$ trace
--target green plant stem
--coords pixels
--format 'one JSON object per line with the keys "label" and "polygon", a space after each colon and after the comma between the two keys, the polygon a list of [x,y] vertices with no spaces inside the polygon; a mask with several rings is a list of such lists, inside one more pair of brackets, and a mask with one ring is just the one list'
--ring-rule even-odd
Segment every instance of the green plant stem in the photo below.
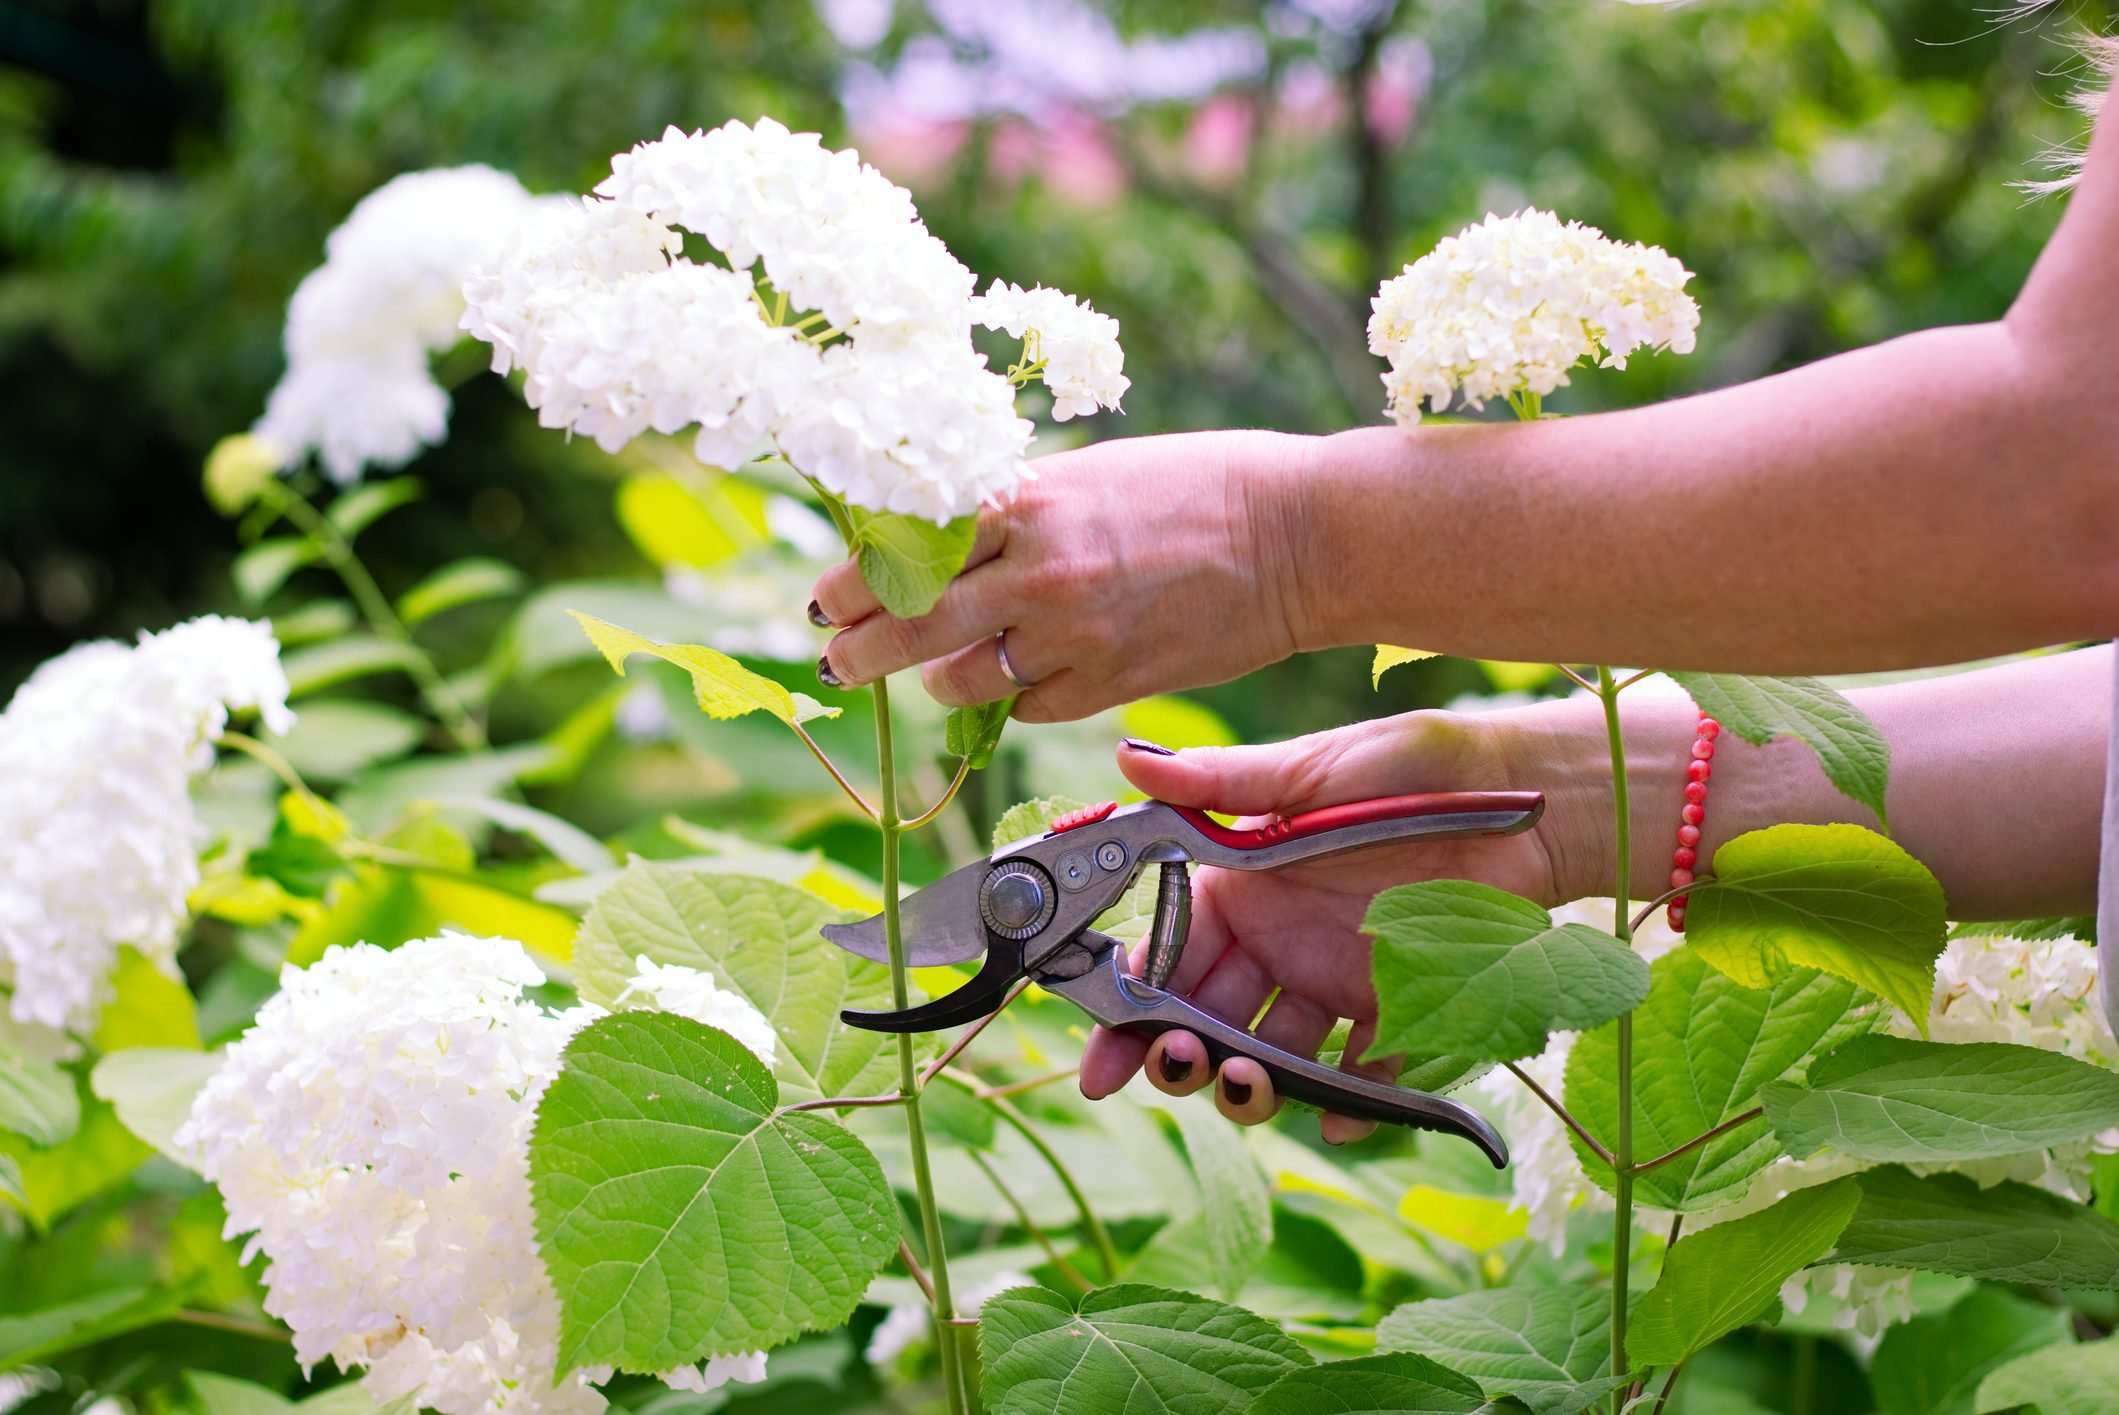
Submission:
{"label": "green plant stem", "polygon": [[951,805],[970,774],[970,758],[960,758],[953,778],[940,798],[928,811],[913,819],[904,823],[902,829],[908,832],[920,829],[931,823]]}
{"label": "green plant stem", "polygon": [[987,1178],[997,1192],[1015,1213],[1019,1223],[1047,1255],[1063,1278],[1084,1292],[1093,1290],[1095,1286],[1074,1267],[1059,1250],[1051,1238],[1035,1220],[1023,1203],[979,1150],[967,1149],[965,1153]]}
{"label": "green plant stem", "polygon": [[289,1330],[277,1324],[184,1307],[170,1314],[169,1320],[182,1324],[226,1332],[280,1344],[291,1344],[294,1338]]}
{"label": "green plant stem", "polygon": [[[1617,1131],[1613,1152],[1614,1200],[1611,1354],[1613,1374],[1622,1375],[1627,1371],[1626,1330],[1635,1167],[1633,1162],[1632,1011],[1617,1018]],[[1603,704],[1611,760],[1614,813],[1615,935],[1630,947],[1632,933],[1629,910],[1631,888],[1630,825],[1625,755],[1618,708],[1619,688],[1608,666],[1597,666],[1598,691]],[[1624,1387],[1614,1394],[1614,1415],[1624,1410]]]}
{"label": "green plant stem", "polygon": [[408,668],[425,701],[463,751],[477,751],[488,746],[485,732],[424,650],[416,642],[344,535],[303,497],[276,481],[270,490],[276,509],[309,539],[344,584],[375,634],[409,650]]}
{"label": "green plant stem", "polygon": [[1047,1142],[1038,1135],[1028,1119],[1014,1103],[1003,1096],[987,1096],[986,1100],[1044,1159],[1074,1202],[1104,1268],[1106,1281],[1116,1281],[1120,1264],[1115,1246],[1108,1232],[1088,1201],[1086,1194],[1063,1161]]}
{"label": "green plant stem", "polygon": [[[950,1324],[954,1316],[948,1270],[920,1102],[921,1080],[911,1033],[900,1033],[898,1039],[900,1080],[917,1198],[934,1297],[932,1311],[950,1415],[968,1415],[960,1332]],[[905,949],[900,916],[900,839],[902,831],[896,796],[894,748],[887,681],[879,678],[872,686],[880,783],[877,813],[882,839],[882,880],[883,908],[894,1008],[902,1012],[910,1006]]]}

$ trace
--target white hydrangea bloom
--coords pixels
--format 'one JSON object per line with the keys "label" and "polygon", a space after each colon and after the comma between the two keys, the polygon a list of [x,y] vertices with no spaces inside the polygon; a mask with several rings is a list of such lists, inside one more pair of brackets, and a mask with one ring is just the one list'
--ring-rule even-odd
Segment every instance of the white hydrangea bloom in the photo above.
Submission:
{"label": "white hydrangea bloom", "polygon": [[776,1064],[777,1038],[769,1020],[745,996],[717,986],[713,974],[683,966],[659,964],[644,954],[635,958],[636,972],[617,999],[620,1006],[641,1005],[685,1016],[728,1033],[771,1067]]}
{"label": "white hydrangea bloom", "polygon": [[1040,377],[1054,396],[1053,419],[1061,422],[1105,408],[1118,408],[1130,381],[1124,376],[1118,321],[1061,290],[1039,287],[1027,290],[996,279],[985,294],[973,298],[975,323],[1025,340],[1025,363],[1043,365]]}
{"label": "white hydrangea bloom", "polygon": [[945,522],[1008,496],[1028,470],[1023,462],[1034,428],[1014,411],[1014,388],[968,345],[964,342],[923,339],[896,346],[858,340],[827,349],[812,397],[779,430],[779,445],[795,465],[855,505]]}
{"label": "white hydrangea bloom", "polygon": [[1818,1295],[1827,1294],[1838,1303],[1831,1316],[1831,1326],[1845,1335],[1866,1360],[1889,1327],[1910,1320],[1915,1313],[1912,1291],[1913,1271],[1897,1268],[1847,1264],[1835,1264],[1803,1270],[1784,1282],[1779,1295],[1788,1313],[1800,1315]]}
{"label": "white hydrangea bloom", "polygon": [[[894,1365],[902,1354],[932,1338],[931,1310],[922,1303],[891,1307],[873,1333],[863,1357],[872,1366],[887,1368]],[[1035,1285],[1033,1278],[1008,1270],[957,1294],[954,1306],[960,1314],[977,1314],[989,1300],[1012,1288]]]}
{"label": "white hydrangea bloom", "polygon": [[[910,196],[857,158],[767,120],[688,134],[675,129],[616,158],[595,199],[535,228],[512,252],[466,282],[464,328],[495,345],[495,369],[524,368],[527,396],[545,424],[591,435],[609,451],[650,429],[667,435],[696,426],[695,452],[703,462],[729,467],[774,444],[803,472],[860,507],[948,521],[1008,496],[1025,475],[1031,425],[1015,413],[1013,387],[973,349],[974,278],[922,224]],[[1014,292],[1051,308],[1047,374],[1062,418],[1115,402],[1125,386],[1113,322],[1051,291]],[[729,265],[693,263],[681,254],[684,231],[711,244]]]}
{"label": "white hydrangea bloom", "polygon": [[290,304],[284,338],[287,367],[254,431],[291,463],[315,450],[328,474],[341,484],[356,480],[367,464],[396,467],[445,435],[449,398],[428,372],[428,353],[455,343],[463,310],[462,283],[472,270],[506,250],[522,226],[551,199],[532,198],[513,177],[481,165],[404,174],[367,195],[326,241],[326,262],[303,280]]}
{"label": "white hydrangea bloom", "polygon": [[910,195],[849,151],[826,150],[817,134],[796,134],[768,117],[751,127],[734,120],[708,132],[687,134],[676,128],[613,159],[612,173],[595,191],[618,205],[698,233],[723,254],[737,271],[762,263],[766,278],[798,308],[822,312],[834,327],[924,325],[946,334],[962,329],[975,278],[923,224]]}
{"label": "white hydrangea bloom", "polygon": [[1588,357],[1622,369],[1631,353],[1643,347],[1691,352],[1700,315],[1695,301],[1683,291],[1691,273],[1661,248],[1613,241],[1580,222],[1563,223],[1550,212],[1527,210],[1508,217],[1492,216],[1439,243],[1434,250],[1382,284],[1371,306],[1370,351],[1390,361],[1384,379],[1393,415],[1404,426],[1418,423],[1423,400],[1439,414],[1460,389],[1469,406],[1526,392],[1542,396],[1567,383],[1569,370]]}
{"label": "white hydrangea bloom", "polygon": [[[330,1356],[342,1369],[364,1368],[363,1385],[381,1402],[416,1393],[420,1404],[448,1415],[593,1415],[606,1405],[593,1386],[609,1372],[578,1371],[554,1385],[560,1307],[536,1247],[526,1152],[538,1101],[558,1072],[564,1045],[597,1009],[549,1013],[523,994],[544,979],[518,943],[447,934],[386,951],[366,944],[333,949],[308,970],[286,969],[281,987],[197,1098],[175,1142],[195,1154],[227,1204],[229,1236],[252,1234],[245,1256],[266,1255],[267,1310],[289,1325],[305,1367]],[[764,1357],[753,1353],[671,1373],[665,1378],[687,1390],[762,1377]]]}
{"label": "white hydrangea bloom", "polygon": [[16,1022],[86,1031],[105,1000],[120,946],[130,946],[160,966],[171,969],[188,893],[199,881],[197,820],[189,794],[190,778],[213,761],[213,742],[234,710],[255,709],[269,730],[282,733],[293,723],[276,642],[265,624],[207,616],[143,638],[135,648],[104,640],[79,645],[36,670],[0,715],[0,967],[10,988],[9,1013]]}
{"label": "white hydrangea bloom", "polygon": [[[1557,1256],[1564,1250],[1568,1217],[1578,1205],[1609,1209],[1610,1201],[1587,1176],[1573,1152],[1565,1124],[1511,1072],[1497,1068],[1473,1084],[1485,1111],[1509,1141],[1510,1156],[1509,1174],[1513,1206],[1528,1214],[1527,1235]],[[1562,1096],[1565,1065],[1578,1033],[1554,1032],[1541,1054],[1517,1065],[1555,1097]]]}

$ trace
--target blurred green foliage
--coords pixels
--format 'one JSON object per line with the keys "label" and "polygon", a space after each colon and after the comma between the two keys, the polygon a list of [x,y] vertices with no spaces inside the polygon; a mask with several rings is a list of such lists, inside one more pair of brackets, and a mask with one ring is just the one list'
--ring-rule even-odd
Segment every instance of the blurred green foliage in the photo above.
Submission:
{"label": "blurred green foliage", "polygon": [[[1259,25],[1268,67],[1230,95],[1258,99],[1300,69],[1344,102],[1300,122],[1264,103],[1237,170],[1208,174],[1185,143],[1195,106],[1158,103],[1097,117],[1125,176],[1122,195],[1094,201],[1002,173],[1000,124],[984,120],[918,191],[928,219],[969,265],[1072,288],[1124,321],[1133,387],[1126,416],[1062,429],[1071,438],[1250,424],[1318,432],[1377,417],[1381,393],[1361,330],[1375,280],[1483,211],[1533,202],[1674,251],[1694,269],[1706,317],[1698,356],[1643,360],[1627,396],[1653,398],[1744,379],[1918,327],[1998,315],[2058,214],[2010,187],[2077,128],[2059,102],[2073,81],[2060,25],[2004,27],[1947,0],[1720,0],[1681,7],[1456,0],[1324,7],[1367,21],[1318,39],[1236,3],[1133,0],[1113,8],[1128,34],[1174,34],[1204,25]],[[662,130],[766,113],[849,140],[837,93],[850,57],[807,3],[441,5],[418,0],[13,0],[0,7],[0,375],[10,406],[0,486],[0,688],[68,642],[223,605],[233,539],[198,493],[197,466],[214,439],[251,422],[277,372],[284,303],[353,202],[398,171],[479,160],[516,172],[534,189],[586,190],[616,151]],[[539,581],[641,571],[611,512],[608,461],[536,431],[510,391],[460,351],[452,439],[417,468],[435,492],[371,555],[391,591],[465,553],[502,557]],[[1352,652],[1283,667],[1207,697],[1250,736],[1279,734],[1485,687],[1475,670],[1443,660],[1399,670],[1376,696]],[[1401,138],[1350,120],[1397,36],[1425,45],[1426,71]],[[919,5],[900,4],[875,63],[932,32]],[[1563,411],[1601,406],[1613,392],[1594,374],[1556,402]]]}

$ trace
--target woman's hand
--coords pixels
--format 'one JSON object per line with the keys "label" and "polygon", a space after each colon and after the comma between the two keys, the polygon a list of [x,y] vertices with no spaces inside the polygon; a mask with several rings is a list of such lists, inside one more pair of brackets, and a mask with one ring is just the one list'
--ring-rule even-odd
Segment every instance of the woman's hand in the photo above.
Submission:
{"label": "woman's hand", "polygon": [[1075,719],[1152,694],[1228,680],[1290,655],[1300,647],[1296,557],[1290,549],[1281,492],[1299,479],[1274,473],[1292,466],[1308,440],[1262,432],[1219,432],[1112,440],[1042,459],[1015,502],[984,514],[968,565],[927,616],[903,621],[882,611],[850,560],[828,571],[815,585],[816,612],[840,629],[819,669],[846,686],[859,685],[920,662],[932,696],[951,707],[998,700],[1018,691],[1002,671],[994,637],[1005,630],[1008,661],[1029,689],[1018,700],[1014,716],[1030,722]]}
{"label": "woman's hand", "polygon": [[[1375,846],[1274,871],[1197,870],[1189,942],[1169,987],[1209,1013],[1246,1027],[1278,990],[1255,1030],[1260,1039],[1300,1056],[1313,1057],[1341,1018],[1351,1019],[1345,1069],[1390,1082],[1400,1070],[1398,1061],[1359,1062],[1375,1037],[1377,1005],[1371,981],[1369,941],[1358,929],[1373,894],[1394,885],[1435,878],[1470,878],[1550,904],[1575,895],[1604,868],[1608,792],[1600,804],[1592,782],[1554,771],[1543,780],[1529,778],[1516,754],[1527,749],[1540,769],[1561,759],[1549,732],[1583,739],[1582,761],[1593,763],[1600,724],[1574,704],[1558,704],[1475,718],[1431,711],[1364,723],[1271,746],[1194,749],[1170,755],[1151,745],[1129,743],[1119,751],[1120,767],[1138,789],[1165,801],[1266,818],[1362,798],[1438,790],[1545,789],[1549,807],[1539,826],[1515,836]],[[1152,1084],[1173,1095],[1189,1094],[1215,1082],[1202,1042],[1190,1032],[1168,1032],[1150,1042],[1135,1034],[1098,1029],[1085,1047],[1080,1086],[1091,1099],[1110,1095],[1145,1064]],[[1221,1067],[1215,1102],[1230,1119],[1249,1124],[1271,1117],[1280,1103],[1260,1066],[1237,1057]],[[1323,1137],[1338,1144],[1368,1134],[1374,1122],[1326,1114]]]}

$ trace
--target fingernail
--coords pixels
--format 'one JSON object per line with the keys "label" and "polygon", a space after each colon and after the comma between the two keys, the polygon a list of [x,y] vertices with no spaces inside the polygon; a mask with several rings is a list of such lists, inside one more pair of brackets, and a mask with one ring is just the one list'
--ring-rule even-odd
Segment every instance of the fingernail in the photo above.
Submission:
{"label": "fingernail", "polygon": [[817,600],[813,599],[808,604],[806,612],[809,621],[818,628],[832,628],[832,621],[826,616]]}
{"label": "fingernail", "polygon": [[1164,1080],[1172,1084],[1182,1083],[1190,1074],[1194,1065],[1192,1060],[1178,1057],[1166,1050],[1162,1055],[1160,1061],[1160,1070]]}
{"label": "fingernail", "polygon": [[1230,1105],[1240,1107],[1247,1105],[1252,1095],[1252,1084],[1233,1081],[1223,1078],[1223,1091]]}
{"label": "fingernail", "polygon": [[828,655],[819,657],[816,672],[819,681],[828,687],[835,688],[844,687],[843,682],[831,666]]}
{"label": "fingernail", "polygon": [[1157,756],[1169,757],[1177,754],[1174,750],[1156,743],[1142,739],[1128,737],[1122,739],[1122,746],[1130,750]]}

